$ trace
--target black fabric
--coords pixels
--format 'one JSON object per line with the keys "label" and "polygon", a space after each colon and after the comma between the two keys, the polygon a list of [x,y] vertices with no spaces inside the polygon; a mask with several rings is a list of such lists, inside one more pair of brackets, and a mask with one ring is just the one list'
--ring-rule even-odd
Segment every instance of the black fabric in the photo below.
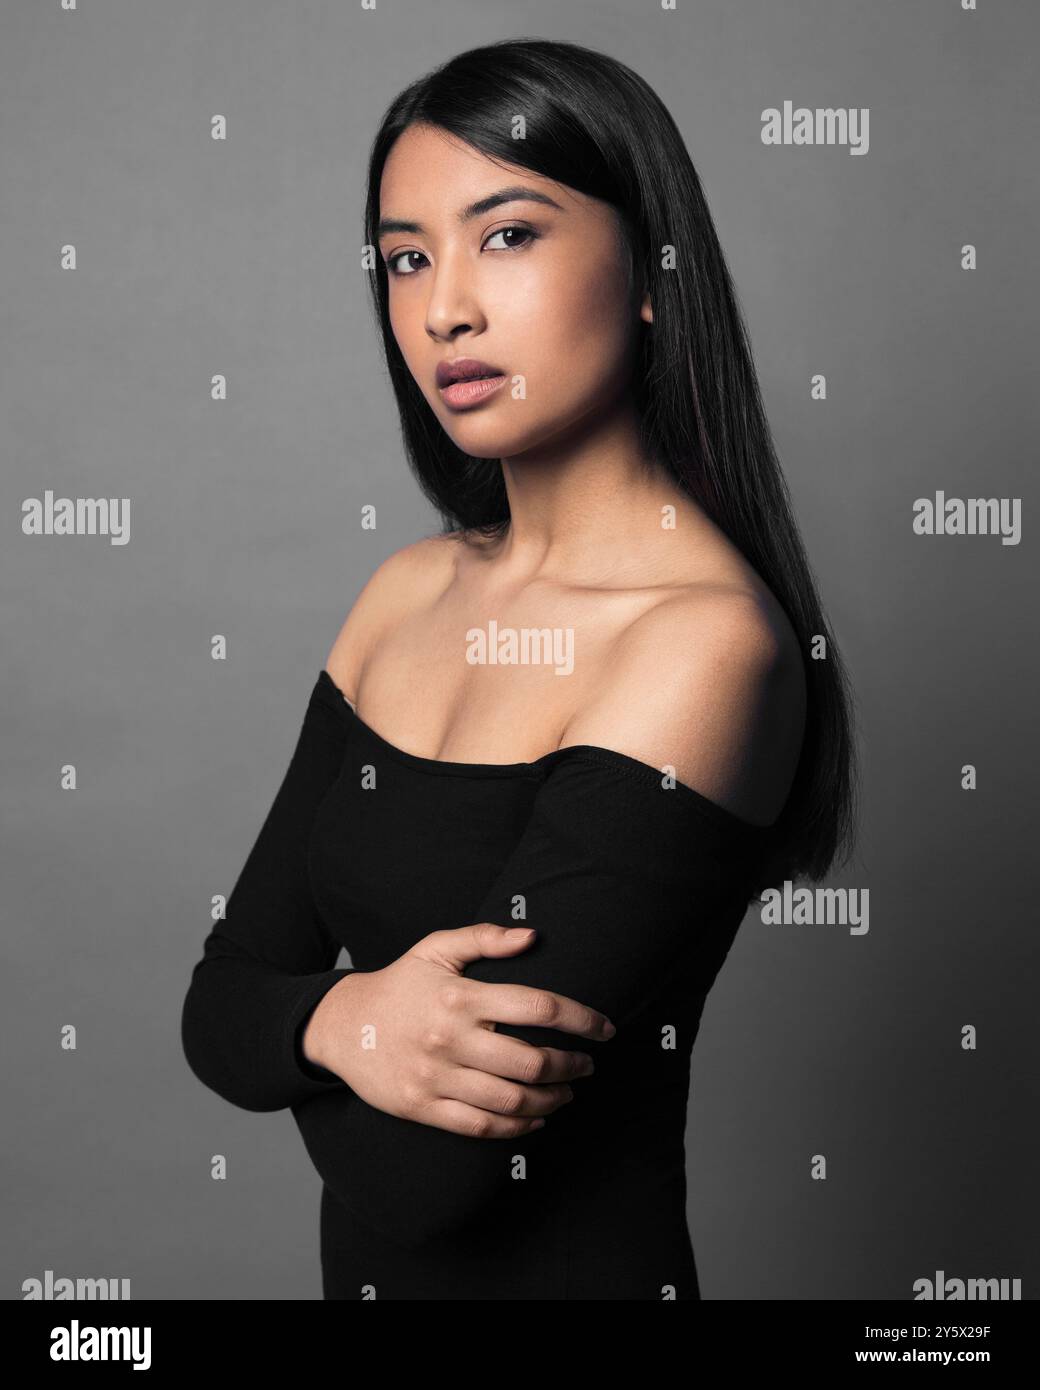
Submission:
{"label": "black fabric", "polygon": [[[253,1110],[290,1109],[321,1180],[321,1255],[325,1298],[697,1299],[700,1291],[687,1225],[684,1140],[691,1052],[706,997],[758,884],[770,834],[626,754],[586,745],[558,750],[531,764],[459,764],[418,757],[392,745],[363,722],[323,669],[314,687],[290,766],[220,921],[207,938],[184,1004],[181,1034],[188,1063],[204,1083],[232,1103]],[[381,970],[431,931],[485,921],[536,928],[536,943],[513,957],[479,960],[466,968],[468,978],[549,988],[603,1011],[619,1029],[606,1043],[543,1029],[497,1025],[504,1034],[592,1054],[597,1072],[574,1082],[575,1099],[547,1117],[546,1128],[520,1139],[473,1139],[390,1115],[367,1104],[335,1075],[307,1064],[298,1047],[301,1029],[318,1001],[349,970],[333,968],[343,946],[357,971]],[[519,896],[527,915],[513,914]]]}

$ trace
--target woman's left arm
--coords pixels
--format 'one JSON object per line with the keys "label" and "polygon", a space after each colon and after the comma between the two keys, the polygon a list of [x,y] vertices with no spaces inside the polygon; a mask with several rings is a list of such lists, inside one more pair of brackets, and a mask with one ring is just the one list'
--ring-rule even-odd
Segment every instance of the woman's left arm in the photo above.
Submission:
{"label": "woman's left arm", "polygon": [[[568,996],[605,1013],[618,1028],[618,1037],[591,1048],[587,1040],[551,1028],[498,1024],[496,1030],[539,1046],[592,1052],[603,1074],[628,1027],[658,1029],[676,1019],[647,1020],[645,1012],[682,971],[694,996],[706,992],[725,956],[754,878],[763,835],[682,786],[664,789],[651,768],[640,771],[576,755],[553,768],[536,795],[527,828],[504,866],[476,903],[470,920],[534,927],[535,943],[516,957],[480,959],[465,968],[466,979],[531,986]],[[534,1134],[518,1138],[480,1139],[413,1122],[373,1108],[352,1092],[319,1096],[292,1109],[313,1162],[334,1195],[360,1219],[400,1244],[414,1248],[459,1231],[498,1202],[538,1202],[537,1186],[555,1155],[562,1124],[580,1123],[580,1109],[601,1074],[575,1082],[575,1099]],[[516,1154],[524,1154],[531,1181],[514,1181]]]}

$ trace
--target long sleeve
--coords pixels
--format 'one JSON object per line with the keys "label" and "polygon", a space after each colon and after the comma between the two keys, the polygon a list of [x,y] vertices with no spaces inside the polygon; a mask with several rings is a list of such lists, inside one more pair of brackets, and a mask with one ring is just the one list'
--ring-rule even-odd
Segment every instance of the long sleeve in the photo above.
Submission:
{"label": "long sleeve", "polygon": [[316,1167],[335,1196],[359,1218],[403,1246],[415,1248],[460,1231],[496,1203],[531,1199],[512,1195],[530,1185],[511,1180],[512,1156],[523,1153],[532,1171],[550,1163],[560,1135],[581,1122],[578,1112],[614,1049],[625,1047],[626,1029],[638,1028],[641,1014],[677,980],[689,980],[691,998],[709,990],[746,908],[764,834],[682,785],[665,790],[651,768],[596,757],[592,750],[553,767],[534,797],[531,816],[513,851],[460,926],[487,920],[505,926],[517,925],[513,906],[519,894],[526,905],[524,924],[537,929],[536,943],[518,956],[480,960],[467,967],[466,977],[489,982],[529,984],[561,993],[605,1012],[619,1032],[605,1044],[542,1028],[499,1024],[496,1030],[537,1044],[591,1052],[597,1063],[597,1075],[575,1083],[575,1100],[552,1115],[543,1130],[521,1138],[475,1139],[387,1114],[355,1097],[327,1096],[294,1108],[294,1116]]}
{"label": "long sleeve", "polygon": [[312,896],[307,859],[309,835],[316,811],[341,768],[344,742],[343,723],[313,691],[287,772],[227,903],[225,919],[216,923],[204,943],[203,956],[194,968],[182,1011],[182,1044],[189,1066],[202,1082],[229,1102],[251,1111],[274,1111],[332,1091],[351,1098],[354,1094],[337,1076],[306,1061],[300,1049],[301,1029],[323,995],[352,970],[333,967],[340,949],[322,924]]}

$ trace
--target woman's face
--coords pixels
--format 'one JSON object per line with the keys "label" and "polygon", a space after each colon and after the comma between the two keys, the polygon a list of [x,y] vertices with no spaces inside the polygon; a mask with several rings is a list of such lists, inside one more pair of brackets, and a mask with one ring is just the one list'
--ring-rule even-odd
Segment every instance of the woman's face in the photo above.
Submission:
{"label": "woman's face", "polygon": [[[505,168],[438,128],[413,124],[398,138],[386,162],[381,182],[379,251],[388,268],[390,324],[407,365],[443,428],[462,451],[477,457],[512,457],[548,443],[589,416],[611,409],[628,389],[641,318],[650,322],[650,306],[629,293],[618,218],[611,207],[515,165]],[[464,358],[476,359],[505,379],[496,388],[443,389],[438,383],[437,367]],[[473,210],[504,190],[512,190],[509,200]]]}

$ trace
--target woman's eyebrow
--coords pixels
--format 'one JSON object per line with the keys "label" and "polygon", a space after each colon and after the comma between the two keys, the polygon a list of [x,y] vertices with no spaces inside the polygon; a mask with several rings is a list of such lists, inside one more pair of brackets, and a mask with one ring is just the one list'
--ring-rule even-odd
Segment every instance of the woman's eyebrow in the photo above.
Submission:
{"label": "woman's eyebrow", "polygon": [[[491,210],[500,205],[516,201],[532,201],[564,211],[561,205],[547,195],[523,186],[511,186],[500,190],[469,205],[458,214],[458,222],[464,223]],[[425,229],[417,222],[394,218],[382,218],[378,224],[377,238],[391,232],[423,234]]]}

